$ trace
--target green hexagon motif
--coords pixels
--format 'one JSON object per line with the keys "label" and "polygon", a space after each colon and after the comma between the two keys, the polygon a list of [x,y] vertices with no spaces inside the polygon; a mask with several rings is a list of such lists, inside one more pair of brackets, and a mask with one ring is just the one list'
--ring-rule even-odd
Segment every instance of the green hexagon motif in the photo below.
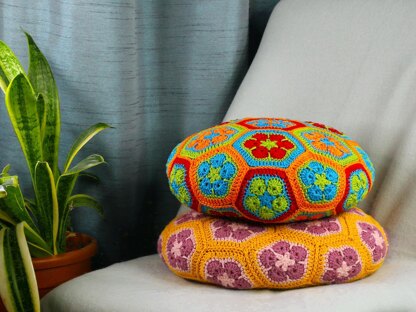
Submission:
{"label": "green hexagon motif", "polygon": [[169,185],[170,189],[175,196],[181,203],[186,204],[189,208],[192,204],[192,200],[191,195],[187,186],[186,179],[186,169],[184,165],[180,164],[175,164],[173,167],[169,177]]}
{"label": "green hexagon motif", "polygon": [[366,174],[363,169],[359,169],[352,172],[349,178],[349,192],[343,205],[343,209],[346,210],[356,207],[357,203],[361,201],[362,199],[366,197],[370,187],[368,178]]}
{"label": "green hexagon motif", "polygon": [[226,145],[242,131],[246,130],[238,125],[225,124],[214,127],[208,129],[204,131],[199,132],[190,138],[180,152],[181,155],[185,155],[192,159],[193,159],[203,154],[209,150],[218,147]]}
{"label": "green hexagon motif", "polygon": [[301,167],[297,174],[302,188],[306,198],[310,203],[326,203],[331,202],[335,198],[338,193],[339,189],[339,175],[334,169],[327,165],[321,163],[317,161],[311,161]]}
{"label": "green hexagon motif", "polygon": [[287,213],[292,210],[295,205],[294,201],[289,194],[291,191],[290,186],[285,183],[283,171],[270,173],[256,174],[254,171],[246,176],[247,182],[245,186],[241,189],[238,201],[240,202],[246,212],[259,221],[268,221],[276,219],[280,217],[286,217]]}

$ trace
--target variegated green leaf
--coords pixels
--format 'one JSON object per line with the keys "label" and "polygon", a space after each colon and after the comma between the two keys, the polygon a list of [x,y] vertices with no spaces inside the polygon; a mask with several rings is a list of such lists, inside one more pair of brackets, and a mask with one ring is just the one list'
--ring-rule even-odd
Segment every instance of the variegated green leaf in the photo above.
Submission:
{"label": "variegated green leaf", "polygon": [[100,203],[93,197],[89,195],[83,194],[78,194],[71,196],[68,200],[69,210],[71,210],[78,207],[86,207],[95,209],[102,217],[103,213],[103,209]]}
{"label": "variegated green leaf", "polygon": [[1,210],[0,211],[0,220],[4,222],[6,222],[11,225],[16,225],[16,223],[11,216],[10,216],[5,212]]}
{"label": "variegated green leaf", "polygon": [[34,230],[24,222],[24,230],[25,236],[27,240],[31,256],[36,258],[52,256],[53,252],[43,238]]}
{"label": "variegated green leaf", "polygon": [[8,176],[4,177],[1,177],[0,180],[1,185],[6,189],[7,195],[6,197],[0,198],[0,210],[7,214],[13,221],[17,223],[23,221],[24,221],[31,227],[35,229],[37,228],[32,218],[25,208],[25,202],[19,185],[17,176]]}
{"label": "variegated green leaf", "polygon": [[93,154],[84,159],[65,173],[59,177],[57,184],[57,190],[59,207],[60,223],[58,233],[58,240],[59,238],[58,246],[59,250],[65,250],[65,234],[67,230],[69,210],[68,201],[72,193],[79,174],[88,169],[99,165],[105,163],[104,159],[101,155]]}
{"label": "variegated green leaf", "polygon": [[8,311],[19,312],[26,312],[31,311],[40,312],[40,303],[35,274],[32,262],[24,232],[24,224],[20,223],[14,228],[4,228],[0,230],[0,293],[2,300]]}
{"label": "variegated green leaf", "polygon": [[3,198],[7,196],[7,192],[3,185],[0,185],[0,198]]}
{"label": "variegated green leaf", "polygon": [[103,123],[97,123],[84,131],[76,140],[72,146],[68,154],[64,167],[63,173],[65,174],[66,172],[70,167],[73,160],[81,148],[86,144],[97,134],[103,130],[111,127],[107,124]]}
{"label": "variegated green leaf", "polygon": [[9,165],[11,164],[7,164],[2,170],[1,175],[3,176],[8,174],[8,170],[9,171],[11,166]]}
{"label": "variegated green leaf", "polygon": [[14,77],[20,73],[24,73],[24,70],[18,59],[10,48],[2,41],[0,41],[0,86],[4,93],[6,93],[7,88],[9,84],[14,78]]}
{"label": "variegated green leaf", "polygon": [[54,254],[58,254],[56,245],[59,223],[59,212],[58,201],[53,173],[47,162],[37,162],[35,173],[35,190],[37,203],[38,225],[42,235],[48,243],[52,243],[51,248],[52,246]]}
{"label": "variegated green leaf", "polygon": [[43,143],[42,147],[43,153],[43,160],[48,162],[56,179],[58,176],[58,158],[60,129],[60,107],[58,91],[51,69],[47,60],[38,47],[31,36],[26,33],[29,50],[29,65],[28,76],[31,83],[36,94],[42,94],[45,108],[43,110],[47,112],[45,120],[45,127],[43,133]]}
{"label": "variegated green leaf", "polygon": [[37,162],[42,159],[41,137],[40,128],[36,104],[36,98],[29,82],[23,74],[18,74],[12,81],[9,86],[6,93],[6,105],[9,115],[12,124],[19,141],[27,162],[32,178],[34,180],[34,170]]}
{"label": "variegated green leaf", "polygon": [[37,97],[36,102],[40,127],[41,138],[42,146],[44,146],[44,141],[46,125],[47,115],[47,108],[45,105],[44,96],[43,98],[42,94],[39,94]]}

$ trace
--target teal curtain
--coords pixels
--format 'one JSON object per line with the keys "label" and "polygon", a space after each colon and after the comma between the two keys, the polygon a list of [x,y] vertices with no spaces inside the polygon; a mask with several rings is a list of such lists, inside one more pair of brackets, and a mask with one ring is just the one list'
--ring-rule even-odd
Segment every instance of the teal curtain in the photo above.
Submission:
{"label": "teal curtain", "polygon": [[[195,132],[220,122],[226,111],[256,49],[269,15],[277,0],[117,0],[59,0],[0,0],[0,39],[8,43],[27,67],[26,43],[21,29],[29,31],[50,62],[60,91],[62,120],[61,153],[61,164],[72,142],[81,131],[96,122],[107,122],[116,128],[104,132],[87,145],[80,158],[95,152],[102,153],[109,165],[94,171],[101,179],[100,183],[82,182],[79,187],[84,192],[98,197],[106,210],[102,219],[93,211],[81,208],[73,212],[74,230],[94,235],[99,241],[98,267],[154,252],[158,234],[177,211],[179,205],[168,189],[165,173],[165,162],[171,149],[185,137]],[[0,111],[0,166],[11,163],[13,172],[18,174],[26,192],[30,192],[29,181],[22,155],[2,104]]]}

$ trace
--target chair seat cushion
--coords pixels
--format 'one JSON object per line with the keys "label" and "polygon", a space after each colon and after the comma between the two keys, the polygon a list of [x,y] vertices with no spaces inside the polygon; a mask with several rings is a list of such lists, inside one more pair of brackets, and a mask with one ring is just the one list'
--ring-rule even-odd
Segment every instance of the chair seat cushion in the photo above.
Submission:
{"label": "chair seat cushion", "polygon": [[197,211],[212,215],[219,215],[244,219],[266,223],[280,223],[316,219],[337,214],[356,206],[368,194],[374,179],[374,168],[368,156],[358,144],[336,129],[317,123],[274,118],[245,118],[224,123],[192,135],[187,138],[174,149],[167,162],[167,173],[171,190],[180,202]]}
{"label": "chair seat cushion", "polygon": [[116,311],[131,312],[143,311],[150,312],[176,312],[181,311],[204,312],[220,311],[237,312],[259,312],[279,310],[287,312],[334,312],[343,312],[358,311],[363,312],[386,311],[413,311],[416,304],[416,260],[388,257],[382,269],[369,277],[352,283],[318,287],[311,287],[286,291],[267,290],[247,291],[235,291],[183,279],[171,274],[156,254],[112,265],[107,268],[92,272],[61,285],[46,296],[42,301],[42,312],[112,312]]}
{"label": "chair seat cushion", "polygon": [[161,234],[158,245],[159,253],[170,270],[181,277],[222,286],[228,288],[244,289],[259,288],[275,288],[284,289],[326,284],[350,282],[366,277],[380,267],[386,255],[388,246],[386,234],[382,228],[373,218],[356,207],[335,217],[330,217],[315,221],[308,221],[283,225],[267,225],[239,222],[208,216],[192,211],[174,219]]}

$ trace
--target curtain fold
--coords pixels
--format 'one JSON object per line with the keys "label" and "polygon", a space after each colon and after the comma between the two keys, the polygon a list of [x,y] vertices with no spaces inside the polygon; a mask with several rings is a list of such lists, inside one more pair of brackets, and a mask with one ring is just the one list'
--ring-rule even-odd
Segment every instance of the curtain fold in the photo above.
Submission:
{"label": "curtain fold", "polygon": [[[165,171],[165,163],[171,149],[186,136],[221,121],[248,66],[249,54],[249,16],[253,19],[259,11],[256,31],[264,26],[272,8],[277,1],[221,0],[170,0],[166,1],[102,0],[41,0],[37,1],[13,0],[0,0],[0,39],[9,44],[27,68],[27,50],[22,28],[31,34],[51,64],[60,93],[62,121],[60,161],[61,165],[73,141],[82,130],[97,122],[107,122],[115,128],[107,130],[94,139],[81,153],[80,159],[94,152],[102,153],[109,165],[93,171],[102,179],[99,185],[86,181],[80,183],[79,190],[97,196],[104,206],[105,216],[101,218],[92,211],[82,208],[73,212],[73,222],[75,230],[91,234],[99,240],[100,249],[97,264],[101,266],[155,252],[156,238],[164,226],[175,214],[180,205],[169,192]],[[0,107],[1,136],[0,165],[11,164],[13,172],[18,174],[26,192],[30,192],[29,179],[22,155],[9,123],[4,105]]]}

